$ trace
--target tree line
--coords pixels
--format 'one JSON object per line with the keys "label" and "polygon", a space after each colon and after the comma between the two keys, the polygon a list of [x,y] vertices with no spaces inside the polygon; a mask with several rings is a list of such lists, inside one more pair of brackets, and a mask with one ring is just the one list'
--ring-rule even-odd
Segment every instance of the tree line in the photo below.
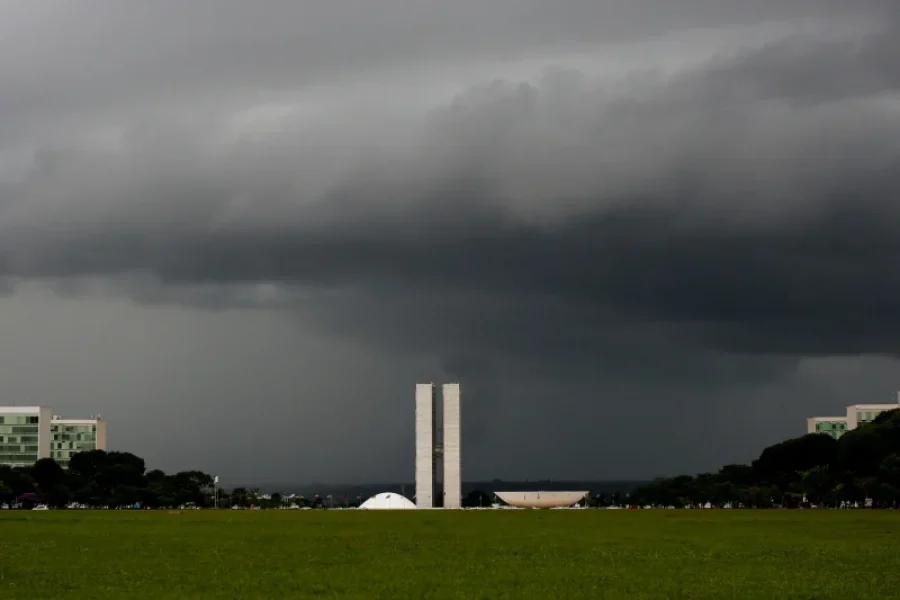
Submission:
{"label": "tree line", "polygon": [[137,507],[141,508],[210,507],[277,508],[289,506],[319,508],[358,506],[362,498],[337,497],[315,495],[311,498],[260,493],[259,488],[237,487],[230,491],[217,487],[213,476],[198,470],[191,470],[168,474],[158,469],[147,471],[144,459],[127,452],[95,450],[74,454],[65,469],[52,458],[41,458],[30,467],[13,467],[0,465],[0,506],[28,508],[43,504],[51,508],[61,508],[74,505],[97,508]]}
{"label": "tree line", "polygon": [[0,465],[0,505],[30,507],[37,504],[45,504],[53,509],[74,504],[93,507],[120,507],[129,506],[168,507],[186,505],[209,506],[212,497],[213,477],[200,471],[185,471],[174,474],[167,474],[160,470],[146,471],[145,460],[128,452],[107,452],[101,449],[73,454],[66,470],[51,458],[41,458],[30,467],[12,467]]}
{"label": "tree line", "polygon": [[824,433],[809,434],[768,446],[750,465],[734,464],[723,466],[718,472],[659,479],[638,487],[629,495],[628,504],[679,507],[741,505],[746,507],[769,508],[774,506],[795,507],[807,504],[823,506],[839,506],[844,503],[864,505],[868,499],[873,506],[897,508],[900,500],[900,410],[882,412],[872,421],[846,433],[837,440]]}

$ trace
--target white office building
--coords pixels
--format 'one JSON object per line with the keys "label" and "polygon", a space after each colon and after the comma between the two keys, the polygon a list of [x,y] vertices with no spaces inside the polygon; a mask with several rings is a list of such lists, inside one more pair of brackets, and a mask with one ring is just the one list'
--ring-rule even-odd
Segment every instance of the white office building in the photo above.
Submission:
{"label": "white office building", "polygon": [[51,425],[52,438],[51,457],[64,467],[68,466],[71,456],[77,453],[94,450],[107,450],[107,422],[99,416],[93,416],[87,419],[69,418],[54,415]]}
{"label": "white office building", "polygon": [[0,465],[6,465],[14,467],[31,467],[38,459],[50,457],[52,409],[46,407],[32,406],[10,406],[0,408]]}
{"label": "white office building", "polygon": [[0,406],[0,465],[19,467],[30,467],[40,458],[53,458],[63,466],[67,465],[72,455],[78,452],[100,449],[106,450],[106,421],[99,416],[88,419],[70,419],[54,416],[52,408],[36,406]]}
{"label": "white office building", "polygon": [[855,404],[846,407],[845,414],[840,416],[833,416],[811,417],[807,419],[807,433],[825,433],[838,440],[847,432],[872,421],[881,413],[892,410],[900,409],[900,393],[898,393],[898,404]]}

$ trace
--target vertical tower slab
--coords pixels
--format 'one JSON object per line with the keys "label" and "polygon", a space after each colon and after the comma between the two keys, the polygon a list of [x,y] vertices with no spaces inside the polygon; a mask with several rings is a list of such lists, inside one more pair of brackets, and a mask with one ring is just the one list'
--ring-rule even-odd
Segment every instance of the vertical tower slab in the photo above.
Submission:
{"label": "vertical tower slab", "polygon": [[442,389],[443,419],[443,474],[444,508],[451,509],[461,508],[462,495],[461,484],[461,425],[460,392],[459,383],[453,384],[443,384]]}
{"label": "vertical tower slab", "polygon": [[415,462],[415,482],[416,504],[418,508],[434,508],[435,484],[435,400],[436,392],[434,384],[427,384],[416,384],[416,403],[415,432],[416,445]]}

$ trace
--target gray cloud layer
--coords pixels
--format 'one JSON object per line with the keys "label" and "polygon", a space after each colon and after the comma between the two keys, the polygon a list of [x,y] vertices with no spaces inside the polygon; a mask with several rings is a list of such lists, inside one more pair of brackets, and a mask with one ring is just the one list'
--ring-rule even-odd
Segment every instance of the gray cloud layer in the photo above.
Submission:
{"label": "gray cloud layer", "polygon": [[[220,7],[222,23],[159,3],[138,13],[105,11],[102,20],[76,26],[33,15],[34,31],[56,32],[30,76],[8,57],[0,65],[4,141],[0,149],[0,275],[19,282],[49,281],[68,303],[97,302],[115,289],[146,305],[169,303],[197,312],[218,309],[235,320],[256,318],[230,308],[275,310],[281,327],[374,357],[387,351],[392,360],[358,358],[357,368],[368,372],[376,362],[398,389],[351,404],[362,415],[384,405],[383,423],[399,423],[405,406],[388,399],[423,377],[459,377],[472,392],[466,432],[481,475],[538,475],[506,451],[539,426],[549,436],[583,439],[531,460],[540,471],[623,476],[713,465],[704,453],[727,438],[736,459],[803,426],[771,415],[780,405],[796,421],[821,405],[808,373],[810,357],[896,354],[900,276],[896,275],[900,94],[896,22],[874,2],[840,15],[838,3],[707,3],[605,5],[569,2],[567,8],[484,6],[485,20],[475,22],[469,5],[383,7],[396,19],[340,18],[320,7],[286,4],[265,20],[243,3]],[[659,444],[627,451],[635,458],[621,467],[580,449],[613,422],[608,451],[644,428]],[[66,53],[96,55],[126,29],[130,43],[84,71],[65,73]],[[701,444],[689,432],[729,427],[735,415],[752,420],[765,433],[726,431]],[[402,467],[406,438],[390,447],[365,439]],[[332,471],[351,478],[365,472],[337,454]],[[585,52],[547,58],[550,46],[576,41]],[[310,430],[339,431],[337,408]],[[333,397],[334,382],[306,387],[309,396]],[[211,407],[217,393],[208,388],[189,399]],[[291,394],[278,392],[271,409],[291,405]],[[875,387],[881,394],[897,383],[886,377]],[[705,31],[667,33],[667,28],[708,27]],[[404,478],[401,467],[380,472]]]}

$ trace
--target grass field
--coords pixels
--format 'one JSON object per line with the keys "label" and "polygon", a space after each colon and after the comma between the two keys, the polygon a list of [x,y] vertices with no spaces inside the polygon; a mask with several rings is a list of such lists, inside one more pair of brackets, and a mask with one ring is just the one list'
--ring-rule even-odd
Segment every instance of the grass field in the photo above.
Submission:
{"label": "grass field", "polygon": [[353,511],[190,511],[182,513],[122,511],[0,511],[0,599],[64,598],[68,600],[128,598],[297,598],[316,597],[413,599],[422,598],[588,598],[669,599],[738,598],[855,599],[900,597],[900,513],[885,511],[598,511],[357,512]]}

